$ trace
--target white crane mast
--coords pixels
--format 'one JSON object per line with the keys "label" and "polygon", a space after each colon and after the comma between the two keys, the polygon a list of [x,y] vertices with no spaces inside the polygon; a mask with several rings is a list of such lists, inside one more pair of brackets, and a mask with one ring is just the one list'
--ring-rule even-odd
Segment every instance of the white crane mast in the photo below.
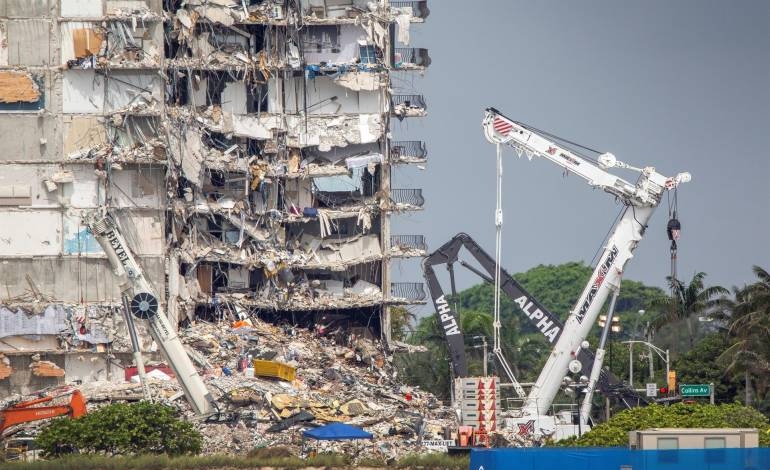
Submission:
{"label": "white crane mast", "polygon": [[[690,173],[681,173],[674,177],[667,177],[656,172],[653,166],[639,169],[616,160],[614,156],[606,153],[600,156],[597,165],[521,124],[507,118],[493,108],[487,108],[483,124],[486,138],[492,143],[499,145],[506,144],[514,147],[519,155],[526,154],[530,160],[535,157],[542,157],[585,179],[590,186],[599,188],[619,198],[626,206],[624,213],[615,225],[589,281],[570,313],[563,330],[537,380],[531,389],[522,409],[522,414],[526,416],[541,416],[546,414],[561,386],[569,364],[576,356],[581,344],[585,340],[609,294],[619,289],[623,270],[627,262],[633,257],[632,253],[643,236],[648,222],[666,190],[675,188],[678,184],[690,181]],[[613,167],[630,169],[640,173],[637,183],[633,184],[606,171]]]}
{"label": "white crane mast", "polygon": [[119,229],[111,217],[96,210],[83,219],[107,256],[120,282],[121,293],[128,301],[131,314],[148,322],[152,336],[167,359],[194,411],[201,416],[213,412],[213,399],[187,354],[181,341],[169,322],[153,288],[146,278],[140,266],[136,261]]}

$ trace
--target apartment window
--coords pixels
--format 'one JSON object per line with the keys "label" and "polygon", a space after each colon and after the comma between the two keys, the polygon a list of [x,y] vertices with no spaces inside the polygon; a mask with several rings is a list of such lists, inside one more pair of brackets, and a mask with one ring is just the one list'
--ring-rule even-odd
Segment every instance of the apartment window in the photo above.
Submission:
{"label": "apartment window", "polygon": [[363,64],[376,64],[377,60],[375,46],[373,45],[366,45],[364,46],[359,46],[359,50],[360,62]]}
{"label": "apartment window", "polygon": [[678,437],[659,437],[657,440],[658,458],[658,462],[663,463],[678,463]]}

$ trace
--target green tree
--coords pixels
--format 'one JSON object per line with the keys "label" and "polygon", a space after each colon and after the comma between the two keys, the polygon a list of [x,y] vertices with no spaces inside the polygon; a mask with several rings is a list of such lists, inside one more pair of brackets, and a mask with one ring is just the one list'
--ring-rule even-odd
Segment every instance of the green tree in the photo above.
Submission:
{"label": "green tree", "polygon": [[722,359],[727,362],[726,371],[734,377],[742,376],[744,383],[745,401],[748,406],[754,402],[751,391],[755,389],[757,404],[766,412],[770,411],[770,404],[766,403],[770,382],[770,311],[770,273],[758,266],[754,266],[754,272],[758,280],[742,289],[735,289],[735,300],[729,320],[728,332],[736,342],[722,354]]}
{"label": "green tree", "polygon": [[415,313],[403,306],[392,306],[390,310],[391,330],[392,338],[398,341],[402,341],[407,337],[408,333],[412,333],[414,330],[413,325],[416,319]]}
{"label": "green tree", "polygon": [[717,401],[734,401],[738,392],[739,385],[726,374],[724,365],[717,359],[735,342],[722,333],[712,333],[697,342],[694,348],[680,355],[672,364],[671,369],[676,371],[678,383],[715,383],[715,397]]}
{"label": "green tree", "polygon": [[199,453],[202,447],[202,437],[198,431],[194,429],[191,423],[179,420],[174,409],[161,404],[142,401],[134,404],[114,404],[106,406],[77,419],[61,418],[55,420],[41,432],[36,441],[38,446],[48,456],[55,457],[75,452],[82,453],[97,453],[111,455],[144,453],[178,455]]}
{"label": "green tree", "polygon": [[754,409],[736,403],[717,405],[679,403],[669,406],[653,405],[626,410],[617,414],[607,421],[596,426],[584,435],[563,440],[558,442],[558,446],[592,446],[605,447],[628,446],[628,431],[653,428],[757,428],[759,432],[760,446],[770,446],[770,435],[765,432],[770,424],[767,418]]}
{"label": "green tree", "polygon": [[715,312],[726,304],[725,296],[729,294],[728,290],[720,286],[704,286],[705,272],[698,272],[693,277],[691,281],[687,284],[680,280],[670,276],[666,276],[671,290],[671,297],[660,297],[651,301],[651,306],[660,312],[652,325],[657,329],[667,324],[679,321],[684,321],[687,327],[688,341],[690,348],[694,347],[696,334],[693,324],[693,317],[707,316]]}
{"label": "green tree", "polygon": [[[501,349],[519,381],[533,381],[539,373],[552,347],[514,302],[503,294],[501,298]],[[514,275],[516,280],[548,309],[564,320],[575,303],[591,276],[592,269],[580,261],[558,265],[540,265],[525,272]],[[421,355],[433,356],[433,360],[414,358],[410,360],[401,357],[398,361],[404,373],[413,383],[418,384],[442,396],[448,396],[449,383],[446,341],[442,330],[434,314],[421,319],[410,338],[410,342],[424,346],[429,350]],[[492,323],[494,288],[491,283],[482,283],[461,291],[449,303],[457,306],[461,317],[460,325],[465,337],[471,373],[480,373],[483,364],[480,349],[476,349],[476,336],[486,336],[492,353]],[[649,304],[651,299],[664,296],[663,290],[630,280],[623,280],[621,292],[616,308],[616,313],[622,320],[627,333],[633,329],[631,319],[638,320],[638,311]],[[623,364],[625,346],[616,347],[616,363]],[[504,374],[495,361],[491,361],[489,370],[497,375]],[[593,338],[598,338],[599,330],[596,326]],[[444,378],[436,377],[434,373],[443,374]],[[614,335],[615,340],[623,338]]]}

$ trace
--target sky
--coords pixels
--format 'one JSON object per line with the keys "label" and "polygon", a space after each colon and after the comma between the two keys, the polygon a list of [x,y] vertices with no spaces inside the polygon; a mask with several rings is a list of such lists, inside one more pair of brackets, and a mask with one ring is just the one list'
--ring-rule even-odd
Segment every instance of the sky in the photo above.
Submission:
{"label": "sky", "polygon": [[[428,103],[428,116],[393,124],[394,140],[426,140],[429,154],[426,170],[410,166],[394,170],[392,188],[422,188],[426,200],[424,211],[393,217],[392,234],[425,234],[431,252],[460,231],[469,233],[490,253],[494,253],[495,147],[485,140],[481,127],[484,109],[493,106],[511,118],[596,149],[613,153],[620,160],[638,167],[653,166],[665,176],[690,171],[693,181],[679,187],[678,199],[682,228],[678,260],[679,277],[688,281],[696,271],[707,272],[706,283],[733,287],[754,281],[753,264],[770,270],[770,191],[766,188],[770,172],[770,2],[763,0],[720,1],[706,0],[573,0],[492,0],[474,1],[441,0],[428,2],[431,12],[425,24],[412,25],[410,47],[428,47],[432,62],[425,74],[393,73],[396,93],[421,93]],[[507,148],[504,155],[504,220],[502,265],[513,274],[538,265],[580,261],[590,263],[620,209],[612,196],[591,188],[578,176],[563,177],[561,168],[541,158],[529,161]],[[663,287],[670,272],[669,245],[665,229],[669,213],[664,201],[652,218],[646,235],[626,267],[625,278]],[[393,264],[393,281],[415,281],[423,279],[418,260]],[[473,274],[459,276],[458,289],[479,282]],[[619,173],[634,182],[635,174]]]}

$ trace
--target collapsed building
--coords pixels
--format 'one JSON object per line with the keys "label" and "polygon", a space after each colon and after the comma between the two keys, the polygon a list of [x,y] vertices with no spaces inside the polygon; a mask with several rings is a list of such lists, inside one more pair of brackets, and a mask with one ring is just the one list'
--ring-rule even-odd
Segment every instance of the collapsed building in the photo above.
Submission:
{"label": "collapsed building", "polygon": [[[427,248],[423,235],[391,234],[391,218],[423,207],[421,189],[400,187],[390,177],[393,165],[425,164],[428,152],[423,142],[394,140],[391,121],[424,117],[427,107],[422,95],[400,94],[392,79],[396,74],[419,73],[431,63],[426,49],[409,47],[409,29],[428,15],[427,1],[297,0],[7,0],[0,3],[0,133],[2,137],[0,200],[0,395],[28,392],[66,383],[120,380],[131,361],[129,335],[122,319],[120,287],[104,254],[82,219],[97,210],[111,214],[161,298],[172,324],[183,328],[198,322],[235,321],[249,316],[346,331],[391,345],[389,309],[425,302],[422,283],[393,279],[391,265],[395,259],[422,256]],[[152,341],[139,324],[145,352],[154,352]]]}

